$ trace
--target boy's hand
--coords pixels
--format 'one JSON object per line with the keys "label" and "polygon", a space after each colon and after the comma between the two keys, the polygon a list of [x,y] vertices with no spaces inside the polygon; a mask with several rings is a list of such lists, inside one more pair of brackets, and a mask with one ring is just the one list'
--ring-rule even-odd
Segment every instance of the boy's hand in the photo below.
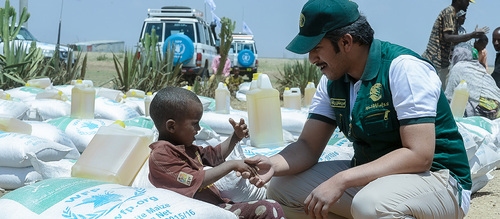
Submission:
{"label": "boy's hand", "polygon": [[241,176],[241,173],[244,172],[248,173],[249,176],[250,174],[250,177],[259,177],[255,166],[248,165],[248,164],[243,161],[245,160],[231,160],[227,162],[233,162],[233,170],[236,171],[237,176]]}
{"label": "boy's hand", "polygon": [[240,122],[238,123],[237,123],[231,118],[229,118],[229,121],[231,125],[232,125],[234,129],[234,133],[240,140],[246,137],[249,137],[247,125],[245,123],[243,118],[240,118]]}

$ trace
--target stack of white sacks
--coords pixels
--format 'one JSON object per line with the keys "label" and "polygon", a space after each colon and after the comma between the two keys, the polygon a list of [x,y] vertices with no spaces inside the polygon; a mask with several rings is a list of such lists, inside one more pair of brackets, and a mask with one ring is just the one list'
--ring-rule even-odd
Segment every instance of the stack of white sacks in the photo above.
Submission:
{"label": "stack of white sacks", "polygon": [[[143,96],[128,97],[124,98],[122,92],[106,88],[96,88],[95,119],[72,119],[70,115],[71,101],[70,101],[72,85],[40,87],[26,87],[26,86],[0,92],[0,97],[9,94],[10,100],[0,99],[0,150],[0,189],[5,190],[17,189],[21,187],[37,185],[48,179],[63,179],[71,176],[71,167],[85,149],[100,127],[109,125],[118,120],[124,121],[126,125],[154,129],[154,125],[149,117],[145,117]],[[489,173],[500,166],[500,119],[492,121],[481,117],[471,117],[456,120],[465,143],[470,163],[473,182],[473,193],[484,186],[493,178]],[[248,121],[246,111],[231,109],[229,114],[219,114],[214,112],[215,106],[215,99],[199,96],[205,109],[201,122],[202,129],[196,137],[195,144],[203,146],[216,145],[228,137],[234,131],[227,119],[232,118],[237,121],[242,118]],[[234,172],[214,183],[223,195],[235,201],[239,202],[265,198],[266,187],[256,188],[246,180],[236,177]],[[297,140],[307,119],[308,108],[297,110],[282,108],[282,126],[285,145]],[[336,129],[319,161],[326,161],[353,158],[352,144]],[[254,148],[249,145],[249,139],[244,139],[227,159],[243,159],[259,154],[271,156],[281,151],[286,146],[271,148]],[[147,161],[134,180],[132,186],[147,189],[152,189],[147,177],[149,171]],[[1,126],[8,121],[30,126],[22,131],[15,130],[12,126]],[[63,96],[55,99],[46,99],[51,93]],[[5,197],[0,199],[0,203],[5,202]],[[243,92],[238,92],[240,99]],[[186,198],[188,203],[191,198]]]}

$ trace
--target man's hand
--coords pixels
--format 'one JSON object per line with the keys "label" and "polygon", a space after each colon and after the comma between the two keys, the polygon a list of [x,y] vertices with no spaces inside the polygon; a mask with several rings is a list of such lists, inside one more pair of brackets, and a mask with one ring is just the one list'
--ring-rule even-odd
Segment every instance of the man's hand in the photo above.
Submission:
{"label": "man's hand", "polygon": [[333,177],[328,180],[324,182],[314,189],[309,195],[304,202],[304,207],[305,213],[311,216],[311,218],[328,218],[329,208],[339,200],[345,191],[339,183]]}
{"label": "man's hand", "polygon": [[255,173],[259,174],[257,175],[256,175],[250,171],[241,172],[237,172],[237,176],[241,176],[244,178],[249,179],[249,182],[260,188],[261,187],[263,186],[271,179],[274,174],[274,170],[272,167],[271,161],[268,157],[261,155],[256,155],[256,156],[249,158],[245,159],[245,163],[254,168]]}
{"label": "man's hand", "polygon": [[477,24],[474,33],[473,31],[474,37],[474,38],[478,38],[483,35],[487,34],[489,31],[489,27],[485,26],[481,28],[477,27],[479,26]]}
{"label": "man's hand", "polygon": [[240,122],[238,123],[237,123],[231,118],[229,118],[229,121],[232,126],[233,126],[234,132],[234,133],[239,139],[240,140],[246,137],[249,137],[249,132],[246,124],[243,118],[240,118]]}

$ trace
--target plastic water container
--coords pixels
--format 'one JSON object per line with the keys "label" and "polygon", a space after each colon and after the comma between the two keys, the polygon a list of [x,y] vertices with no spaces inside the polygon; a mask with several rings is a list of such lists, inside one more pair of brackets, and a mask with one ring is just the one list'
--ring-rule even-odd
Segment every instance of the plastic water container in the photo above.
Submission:
{"label": "plastic water container", "polygon": [[72,80],[70,84],[73,85],[77,85],[75,84],[79,81],[82,81],[82,84],[92,87],[93,87],[93,82],[90,80]]}
{"label": "plastic water container", "polygon": [[2,89],[0,89],[0,99],[8,100],[12,100],[12,98],[10,94],[6,92]]}
{"label": "plastic water container", "polygon": [[247,102],[248,118],[251,146],[262,148],[284,146],[281,113],[281,105],[279,97],[279,91],[273,88],[268,75],[264,74],[259,74],[257,81],[257,88],[247,91]]}
{"label": "plastic water container", "polygon": [[291,89],[287,87],[284,92],[283,95],[284,107],[287,108],[300,110],[301,108],[301,93],[300,88],[296,87],[292,88]]}
{"label": "plastic water container", "polygon": [[32,126],[29,124],[25,122],[15,118],[4,117],[0,117],[0,131],[11,132],[19,133],[24,134],[31,135],[32,131]]}
{"label": "plastic water container", "polygon": [[216,107],[215,112],[218,113],[225,114],[229,114],[230,110],[230,93],[228,89],[226,84],[219,82],[217,89],[215,91],[215,103]]}
{"label": "plastic water container", "polygon": [[149,146],[154,139],[153,130],[131,126],[126,128],[122,121],[118,121],[109,126],[101,126],[97,132],[72,168],[71,176],[75,177],[91,179],[120,184],[126,186],[131,185],[135,177],[148,157],[150,152]]}
{"label": "plastic water container", "polygon": [[144,98],[146,93],[144,91],[136,89],[130,89],[130,90],[126,92],[127,97],[135,97]]}
{"label": "plastic water container", "polygon": [[71,100],[71,117],[77,119],[94,119],[95,101],[95,96],[96,92],[94,88],[83,83],[79,79],[72,89]]}
{"label": "plastic water container", "polygon": [[254,73],[252,79],[251,83],[250,84],[249,90],[251,90],[257,88],[257,84],[258,76],[259,75],[263,73]]}
{"label": "plastic water container", "polygon": [[96,91],[96,95],[108,98],[117,102],[121,102],[125,97],[125,95],[121,91],[113,89],[105,88],[101,87]]}
{"label": "plastic water container", "polygon": [[38,79],[34,79],[28,80],[28,81],[25,86],[30,87],[35,87],[39,88],[44,89],[52,85],[52,83],[50,79],[48,78],[40,78]]}
{"label": "plastic water container", "polygon": [[313,98],[316,91],[315,84],[312,82],[308,82],[308,83],[304,91],[304,106],[309,107],[311,105],[312,101]]}
{"label": "plastic water container", "polygon": [[464,115],[465,109],[469,98],[469,94],[466,81],[462,80],[460,83],[454,90],[453,96],[450,104],[451,106],[452,113],[454,117],[463,117]]}
{"label": "plastic water container", "polygon": [[65,95],[64,95],[62,91],[55,89],[47,89],[42,92],[41,92],[36,95],[36,99],[56,99],[64,101],[67,101],[68,99],[69,98]]}
{"label": "plastic water container", "polygon": [[145,116],[148,117],[150,116],[150,105],[153,98],[153,96],[152,92],[148,92],[144,99],[145,107]]}

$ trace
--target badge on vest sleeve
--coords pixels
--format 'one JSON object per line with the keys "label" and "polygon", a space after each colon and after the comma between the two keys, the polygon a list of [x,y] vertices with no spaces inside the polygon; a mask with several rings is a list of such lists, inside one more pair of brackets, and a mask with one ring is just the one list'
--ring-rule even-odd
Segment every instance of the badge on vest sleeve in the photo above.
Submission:
{"label": "badge on vest sleeve", "polygon": [[189,174],[186,173],[181,171],[178,175],[177,180],[179,182],[185,185],[190,186],[193,178],[193,175]]}
{"label": "badge on vest sleeve", "polygon": [[336,108],[346,108],[346,99],[341,99],[331,98],[331,107]]}

